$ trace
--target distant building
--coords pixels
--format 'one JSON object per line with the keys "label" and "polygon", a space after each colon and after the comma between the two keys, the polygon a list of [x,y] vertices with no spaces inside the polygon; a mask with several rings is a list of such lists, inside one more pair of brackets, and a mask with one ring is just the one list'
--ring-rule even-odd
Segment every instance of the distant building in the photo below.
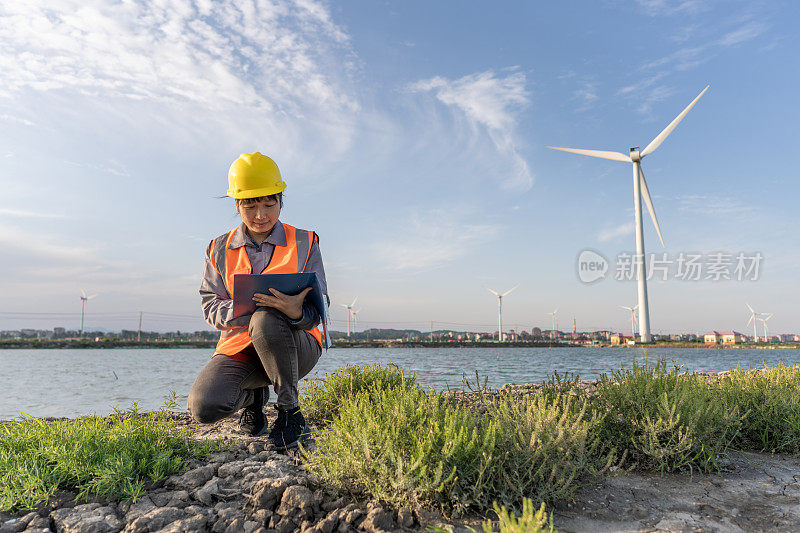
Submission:
{"label": "distant building", "polygon": [[533,327],[531,331],[531,335],[535,337],[541,336],[542,334],[542,330],[538,327]]}
{"label": "distant building", "polygon": [[720,333],[720,343],[724,345],[732,345],[744,343],[746,339],[745,335],[738,332],[732,331],[726,331]]}
{"label": "distant building", "polygon": [[708,345],[715,345],[721,343],[721,333],[716,331],[712,331],[704,335],[704,343]]}
{"label": "distant building", "polygon": [[610,337],[610,343],[613,345],[618,345],[633,344],[636,340],[636,336],[632,335],[628,335],[620,333],[612,333]]}

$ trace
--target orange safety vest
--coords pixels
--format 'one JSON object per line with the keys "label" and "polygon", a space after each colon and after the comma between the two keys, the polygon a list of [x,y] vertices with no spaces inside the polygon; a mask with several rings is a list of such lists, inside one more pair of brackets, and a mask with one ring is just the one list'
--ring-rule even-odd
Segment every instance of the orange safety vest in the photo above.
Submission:
{"label": "orange safety vest", "polygon": [[[287,246],[275,246],[271,259],[261,274],[287,274],[303,272],[309,260],[312,244],[318,241],[318,236],[312,231],[301,230],[282,222],[286,237]],[[215,269],[222,278],[230,296],[234,291],[234,275],[239,274],[252,274],[252,266],[244,246],[233,249],[229,248],[230,241],[236,231],[235,229],[212,240],[208,248],[208,256]],[[216,349],[216,353],[233,355],[241,351],[252,343],[247,326],[223,328]],[[319,327],[306,331],[311,334],[322,348],[322,333]]]}

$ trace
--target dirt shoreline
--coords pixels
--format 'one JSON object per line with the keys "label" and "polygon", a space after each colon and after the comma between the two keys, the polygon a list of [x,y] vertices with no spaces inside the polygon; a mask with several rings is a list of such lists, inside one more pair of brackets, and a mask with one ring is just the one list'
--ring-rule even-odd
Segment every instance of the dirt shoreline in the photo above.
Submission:
{"label": "dirt shoreline", "polygon": [[[175,413],[175,420],[196,431],[195,439],[224,439],[232,443],[232,451],[215,454],[203,460],[190,460],[186,472],[149,485],[146,497],[137,502],[91,500],[75,502],[73,493],[59,493],[47,506],[34,513],[16,514],[0,513],[0,533],[60,531],[76,532],[212,531],[216,533],[256,533],[302,531],[328,533],[358,531],[425,531],[430,526],[444,526],[454,531],[466,532],[468,526],[478,529],[481,516],[449,521],[435,512],[399,509],[374,501],[358,501],[325,492],[318,479],[304,471],[296,451],[286,456],[265,450],[266,438],[242,436],[233,417],[209,425],[198,425],[185,413]],[[731,451],[722,475],[658,474],[619,470],[609,477],[579,489],[572,501],[562,502],[551,509],[556,527],[563,532],[594,531],[600,532],[711,531],[800,531],[800,458]]]}

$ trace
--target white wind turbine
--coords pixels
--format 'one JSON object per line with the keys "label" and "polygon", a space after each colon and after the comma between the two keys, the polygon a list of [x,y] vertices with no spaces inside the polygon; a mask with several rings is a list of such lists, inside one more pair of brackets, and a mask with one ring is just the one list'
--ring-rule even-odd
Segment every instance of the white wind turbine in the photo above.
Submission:
{"label": "white wind turbine", "polygon": [[347,336],[349,339],[351,332],[351,321],[353,318],[353,308],[359,296],[356,296],[352,303],[348,305],[344,304],[339,305],[347,309],[348,313],[348,319]]}
{"label": "white wind turbine", "polygon": [[638,286],[639,324],[641,342],[650,342],[651,338],[650,331],[649,310],[645,275],[646,271],[642,216],[641,209],[641,200],[644,200],[652,219],[662,245],[665,246],[648,188],[641,166],[641,160],[656,150],[675,128],[709,88],[707,85],[696,98],[660,133],[640,152],[638,146],[630,148],[630,155],[625,155],[618,152],[567,148],[547,146],[552,149],[611,160],[632,163],[633,167],[634,201],[636,244],[636,262]]}
{"label": "white wind turbine", "polygon": [[80,335],[82,336],[84,325],[85,306],[87,301],[96,297],[98,295],[96,294],[88,296],[87,295],[83,288],[80,289],[81,293],[81,318]]}
{"label": "white wind turbine", "polygon": [[768,334],[767,321],[775,315],[771,313],[767,314],[765,313],[763,318],[758,318],[758,320],[761,320],[763,325],[764,337],[764,341],[769,343]]}
{"label": "white wind turbine", "polygon": [[757,325],[757,321],[759,318],[760,313],[755,312],[753,308],[748,304],[746,304],[751,313],[750,318],[747,323],[748,327],[752,321],[754,330],[753,342],[758,342],[757,331],[756,327]]}
{"label": "white wind turbine", "polygon": [[501,294],[493,290],[486,287],[487,290],[493,294],[498,297],[499,315],[499,323],[498,338],[498,342],[502,342],[503,338],[502,310],[502,298],[506,296],[516,289],[519,285],[518,284],[504,293]]}
{"label": "white wind turbine", "polygon": [[632,335],[635,340],[636,328],[636,310],[639,306],[637,305],[633,307],[622,306],[618,306],[621,308],[627,310],[631,313],[631,317]]}
{"label": "white wind turbine", "polygon": [[358,313],[360,313],[361,309],[357,309],[359,310],[354,310],[352,311],[353,323],[353,327],[354,333],[357,326],[358,320]]}
{"label": "white wind turbine", "polygon": [[557,325],[557,314],[558,308],[557,308],[552,312],[548,312],[552,317],[553,324],[551,332],[551,339],[552,341],[555,334],[555,333]]}

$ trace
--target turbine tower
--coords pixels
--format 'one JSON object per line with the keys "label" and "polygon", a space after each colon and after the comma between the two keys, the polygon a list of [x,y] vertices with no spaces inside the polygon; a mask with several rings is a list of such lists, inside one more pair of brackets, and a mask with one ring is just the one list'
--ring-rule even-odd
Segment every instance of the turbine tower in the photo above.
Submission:
{"label": "turbine tower", "polygon": [[632,307],[622,306],[618,306],[621,308],[630,311],[631,315],[632,336],[635,341],[636,327],[636,310],[639,305]]}
{"label": "turbine tower", "polygon": [[351,320],[353,317],[353,308],[359,296],[356,296],[352,303],[348,305],[344,304],[338,304],[347,309],[348,313],[347,334],[347,338],[350,338],[351,330]]}
{"label": "turbine tower", "polygon": [[503,338],[502,311],[502,298],[509,294],[516,289],[519,285],[518,284],[504,293],[501,294],[491,289],[487,288],[486,289],[493,294],[498,297],[499,315],[499,323],[498,338],[498,342],[502,342]]}
{"label": "turbine tower", "polygon": [[635,258],[637,273],[640,340],[646,343],[651,341],[647,288],[645,275],[646,271],[641,202],[643,198],[647,207],[663,247],[664,243],[647,184],[641,166],[641,160],[656,150],[677,126],[707,90],[711,86],[706,86],[696,98],[660,133],[640,152],[638,146],[630,148],[630,155],[625,155],[618,152],[557,147],[547,146],[552,149],[611,160],[632,163],[633,168],[634,204],[636,243],[636,254]]}
{"label": "turbine tower", "polygon": [[81,320],[80,332],[79,335],[82,336],[84,327],[84,323],[85,307],[87,301],[96,297],[98,294],[87,296],[85,291],[81,288]]}
{"label": "turbine tower", "polygon": [[552,312],[546,313],[551,315],[552,316],[553,324],[551,332],[551,339],[552,341],[555,334],[555,333],[557,325],[557,314],[558,308],[557,308]]}
{"label": "turbine tower", "polygon": [[746,304],[751,313],[750,318],[747,323],[748,327],[752,321],[753,325],[753,329],[754,333],[753,340],[754,343],[758,341],[757,334],[757,330],[756,328],[760,313],[755,312],[753,308],[748,304]]}

